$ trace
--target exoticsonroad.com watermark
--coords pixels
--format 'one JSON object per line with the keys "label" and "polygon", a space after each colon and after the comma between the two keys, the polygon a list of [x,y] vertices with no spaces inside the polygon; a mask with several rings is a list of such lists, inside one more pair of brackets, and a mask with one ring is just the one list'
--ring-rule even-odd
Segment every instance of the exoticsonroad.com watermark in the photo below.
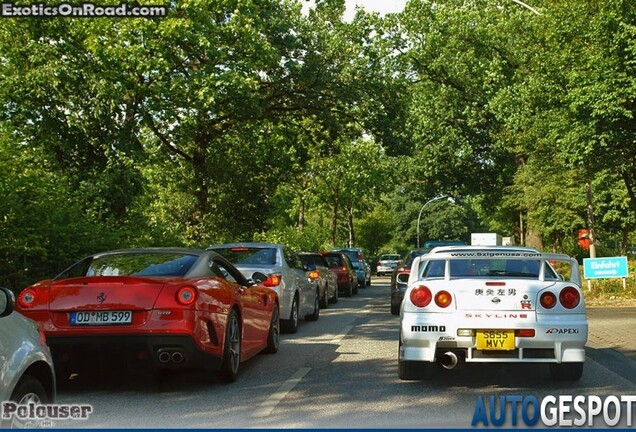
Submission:
{"label": "exoticsonroad.com watermark", "polygon": [[49,4],[37,3],[25,5],[16,5],[10,2],[2,2],[0,5],[0,16],[6,18],[32,17],[43,18],[66,17],[78,17],[95,18],[99,17],[142,18],[154,18],[167,16],[168,7],[161,5],[134,5],[122,2],[118,5],[96,5],[90,2]]}

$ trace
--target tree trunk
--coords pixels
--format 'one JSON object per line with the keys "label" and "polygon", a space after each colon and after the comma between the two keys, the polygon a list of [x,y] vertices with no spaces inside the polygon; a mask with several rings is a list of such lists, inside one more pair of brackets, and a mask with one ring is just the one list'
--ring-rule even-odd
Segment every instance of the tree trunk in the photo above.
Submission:
{"label": "tree trunk", "polygon": [[305,200],[304,196],[301,196],[300,201],[301,199],[300,204],[298,220],[298,227],[301,232],[304,231],[305,219]]}
{"label": "tree trunk", "polygon": [[339,197],[340,196],[336,195],[333,204],[332,208],[333,210],[332,216],[331,231],[331,242],[332,246],[336,246],[337,223],[337,219],[339,207]]}
{"label": "tree trunk", "polygon": [[347,209],[348,211],[348,218],[349,240],[349,247],[354,247],[355,245],[355,235],[353,221],[353,209],[350,205]]}
{"label": "tree trunk", "polygon": [[531,228],[528,228],[526,236],[526,245],[541,251],[543,250],[543,243],[541,234],[537,231],[535,231]]}
{"label": "tree trunk", "polygon": [[594,219],[594,209],[593,204],[591,183],[588,179],[585,184],[587,203],[588,232],[589,233],[590,247],[589,251],[590,253],[590,258],[595,258],[596,256],[595,240]]}
{"label": "tree trunk", "polygon": [[621,256],[626,256],[627,252],[627,248],[628,246],[630,229],[626,227],[622,227],[622,237],[620,251]]}
{"label": "tree trunk", "polygon": [[196,140],[196,146],[193,153],[192,162],[194,178],[196,202],[196,207],[192,215],[191,220],[192,225],[198,225],[201,221],[203,216],[207,213],[209,204],[209,189],[207,181],[208,174],[206,152],[208,141],[207,136],[199,136]]}

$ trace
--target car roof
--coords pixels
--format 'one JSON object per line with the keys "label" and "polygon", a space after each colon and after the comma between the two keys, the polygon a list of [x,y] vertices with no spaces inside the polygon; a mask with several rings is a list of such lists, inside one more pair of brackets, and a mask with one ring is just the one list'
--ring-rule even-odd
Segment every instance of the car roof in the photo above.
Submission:
{"label": "car roof", "polygon": [[211,245],[207,248],[208,250],[220,248],[231,248],[241,247],[264,248],[281,248],[285,245],[270,243],[248,242],[241,242],[239,243],[232,243]]}
{"label": "car roof", "polygon": [[197,255],[199,256],[206,252],[204,249],[187,248],[171,247],[150,247],[146,248],[140,248],[120,249],[103,252],[96,253],[88,256],[96,258],[111,255],[126,254],[128,253],[132,254],[141,253],[176,253],[193,255]]}
{"label": "car roof", "polygon": [[460,245],[456,246],[439,246],[434,248],[427,253],[431,254],[449,252],[454,252],[465,251],[469,252],[480,251],[491,251],[502,252],[506,251],[515,252],[524,252],[539,253],[539,251],[534,248],[519,246],[491,246],[465,245],[461,246]]}

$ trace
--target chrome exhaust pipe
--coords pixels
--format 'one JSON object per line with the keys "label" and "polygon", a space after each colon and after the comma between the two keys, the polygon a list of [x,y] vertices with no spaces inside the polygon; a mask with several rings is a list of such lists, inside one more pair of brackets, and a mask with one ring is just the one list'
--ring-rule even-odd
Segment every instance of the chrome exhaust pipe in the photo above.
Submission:
{"label": "chrome exhaust pipe", "polygon": [[164,364],[169,362],[171,358],[171,357],[170,353],[166,351],[163,351],[158,354],[158,359],[160,363]]}
{"label": "chrome exhaust pipe", "polygon": [[457,366],[459,362],[459,358],[458,357],[455,353],[451,351],[447,351],[442,355],[441,359],[441,363],[442,367],[448,370],[452,370],[453,369]]}
{"label": "chrome exhaust pipe", "polygon": [[182,353],[179,351],[174,351],[176,352],[172,353],[171,359],[173,363],[178,364],[182,363],[184,361],[184,357]]}

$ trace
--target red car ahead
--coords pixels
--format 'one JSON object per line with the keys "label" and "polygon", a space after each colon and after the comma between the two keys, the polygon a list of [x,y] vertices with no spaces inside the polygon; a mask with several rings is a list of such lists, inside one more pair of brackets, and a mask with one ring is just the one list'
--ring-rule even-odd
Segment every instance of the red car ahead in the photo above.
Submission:
{"label": "red car ahead", "polygon": [[329,268],[337,274],[337,284],[339,292],[342,292],[344,297],[350,297],[358,292],[358,284],[356,272],[349,258],[345,254],[338,252],[321,252],[320,254],[325,257],[329,265]]}
{"label": "red car ahead", "polygon": [[212,251],[177,248],[151,248],[111,251],[87,257],[72,266],[53,279],[40,282],[24,289],[18,296],[18,311],[41,324],[52,351],[59,379],[67,379],[71,373],[123,366],[127,368],[162,370],[191,368],[216,370],[224,381],[235,381],[240,363],[262,351],[275,353],[279,345],[279,307],[277,294],[274,290],[248,280],[226,259]]}

